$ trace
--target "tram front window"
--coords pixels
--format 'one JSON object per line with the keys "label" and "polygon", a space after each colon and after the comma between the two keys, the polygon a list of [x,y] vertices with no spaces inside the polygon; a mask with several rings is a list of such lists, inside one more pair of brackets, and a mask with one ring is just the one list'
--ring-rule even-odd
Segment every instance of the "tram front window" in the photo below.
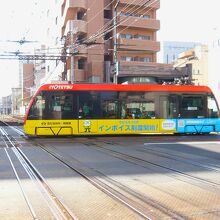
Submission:
{"label": "tram front window", "polygon": [[43,94],[37,96],[36,97],[29,112],[28,119],[43,119],[45,115],[45,98]]}
{"label": "tram front window", "polygon": [[212,118],[216,118],[220,117],[220,116],[217,104],[215,99],[214,96],[208,96],[208,117]]}
{"label": "tram front window", "polygon": [[181,105],[180,107],[181,113],[181,117],[184,118],[204,118],[206,114],[204,96],[184,96],[182,99]]}

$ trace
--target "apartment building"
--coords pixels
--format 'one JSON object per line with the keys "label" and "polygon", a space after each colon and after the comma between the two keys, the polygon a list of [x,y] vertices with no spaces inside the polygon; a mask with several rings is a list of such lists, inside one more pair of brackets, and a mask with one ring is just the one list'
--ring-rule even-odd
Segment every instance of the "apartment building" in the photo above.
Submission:
{"label": "apartment building", "polygon": [[[146,1],[140,0],[132,1],[134,0],[96,0],[92,1],[82,0],[63,0],[61,7],[61,16],[60,20],[61,30],[61,38],[65,40],[63,53],[68,55],[64,63],[64,69],[61,77],[64,81],[66,79],[72,82],[106,82],[117,81],[122,82],[123,78],[136,77],[147,77],[149,66],[152,68],[157,67],[157,60],[156,55],[160,48],[160,44],[157,40],[156,33],[160,28],[160,22],[156,18],[156,12],[160,5],[160,0],[150,0]],[[135,71],[140,69],[143,71]]]}

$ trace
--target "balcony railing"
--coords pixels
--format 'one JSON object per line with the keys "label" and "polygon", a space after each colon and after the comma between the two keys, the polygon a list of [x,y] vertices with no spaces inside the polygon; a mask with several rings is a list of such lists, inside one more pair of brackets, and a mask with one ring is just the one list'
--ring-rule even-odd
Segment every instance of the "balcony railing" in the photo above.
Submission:
{"label": "balcony railing", "polygon": [[[135,5],[140,6],[144,4],[142,0],[136,0],[138,1],[130,0],[120,0],[120,3],[123,4],[130,5],[128,4],[133,5]],[[144,5],[145,7],[149,6],[151,8],[159,9],[160,7],[160,0],[154,1],[156,0],[152,0],[150,1],[145,5]]]}
{"label": "balcony railing", "polygon": [[160,51],[160,42],[150,40],[146,40],[130,39],[119,38],[118,41],[119,47],[118,45],[118,50],[122,49],[123,50],[136,50],[158,52]]}
{"label": "balcony railing", "polygon": [[155,30],[159,30],[160,28],[160,21],[155,19],[147,19],[141,18],[130,16],[129,17],[123,16],[119,16],[117,21],[119,25],[119,26],[123,26],[128,27],[126,26],[133,27],[146,29]]}
{"label": "balcony railing", "polygon": [[64,35],[68,35],[66,34],[70,32],[73,34],[79,33],[79,32],[83,33],[87,33],[87,25],[86,21],[80,20],[71,20],[67,21],[65,28],[64,26],[62,32],[62,36]]}

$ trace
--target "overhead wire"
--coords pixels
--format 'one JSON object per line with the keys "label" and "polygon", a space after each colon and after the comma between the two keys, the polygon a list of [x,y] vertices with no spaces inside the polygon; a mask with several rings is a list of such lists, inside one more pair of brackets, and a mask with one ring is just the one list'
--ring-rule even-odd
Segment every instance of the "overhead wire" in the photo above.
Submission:
{"label": "overhead wire", "polygon": [[[120,25],[121,25],[129,19],[129,16],[125,18],[115,26],[116,25],[110,25],[112,26],[108,27],[113,21],[116,17],[117,15],[110,20],[93,35],[88,38],[81,39],[82,43],[75,44],[74,48],[73,45],[70,45],[69,48],[78,49],[76,48],[82,47],[86,48],[87,46],[88,45],[83,45],[90,41],[93,41],[104,36],[104,35],[108,33]],[[152,0],[148,0],[143,3],[143,1],[138,2],[139,4],[142,3],[140,6],[134,5],[130,8],[129,8],[131,4],[137,1],[135,0],[134,0],[129,4],[128,4],[124,7],[118,12],[119,14],[123,11],[125,11],[127,12],[125,13],[133,14],[138,12],[140,13],[139,9],[148,7],[156,1],[159,1],[157,0],[153,1],[152,3],[146,6],[147,3],[151,1]],[[62,47],[59,47],[55,48],[50,48],[40,49],[43,50],[48,50],[46,51],[53,49],[61,50],[64,48]],[[87,24],[97,17],[103,10],[99,10],[101,11],[98,13],[91,19],[87,22],[85,23]],[[107,6],[106,5],[104,9],[109,7],[114,1],[115,0],[112,0]],[[111,36],[108,40],[103,41],[105,42],[113,38],[115,36]],[[58,53],[59,54],[53,53],[49,53],[52,55],[61,55]],[[132,25],[130,25],[123,29],[124,30],[130,27]],[[136,19],[141,19],[137,17],[136,17]],[[129,10],[126,11],[127,7]],[[93,3],[92,7],[94,5]],[[133,21],[132,24],[134,23]]]}
{"label": "overhead wire", "polygon": [[[96,31],[96,33],[94,35],[90,36],[90,38],[86,40],[92,40],[90,39],[96,36],[96,35],[103,31],[105,31],[105,27],[109,27],[108,26],[110,23],[111,25],[114,20],[115,18],[116,20],[117,16],[116,14],[112,19],[107,22],[103,27]],[[124,11],[128,8],[131,7],[129,6],[131,5],[126,5],[124,8],[123,7],[119,13],[122,13],[120,12]],[[135,5],[133,5],[132,8],[130,8],[130,11],[131,10],[137,6]],[[136,3],[136,0],[133,0],[130,4],[132,5],[135,1]],[[129,13],[130,13],[129,9],[128,12],[127,10],[126,12]]]}
{"label": "overhead wire", "polygon": [[[139,6],[138,9],[137,8],[134,12],[133,10],[133,13],[138,12],[140,13],[146,9],[147,6],[147,8],[149,7],[156,2],[158,2],[158,0],[156,0],[152,1],[152,3],[148,5],[145,5],[151,0],[148,0],[148,1]],[[127,21],[129,20],[129,16],[127,16],[123,21],[119,22],[114,26],[112,27],[108,30],[100,35],[98,36],[101,37],[103,36],[107,33],[111,31],[115,28],[117,28],[117,27],[122,25],[123,24]],[[136,19],[123,29],[115,35],[114,35],[107,40],[109,40],[115,37],[117,37],[116,35],[120,34],[123,31],[127,29],[132,26],[136,21],[137,23],[137,20],[143,18],[141,17],[136,17]],[[143,14],[144,15],[150,11],[152,9],[150,9]],[[140,11],[137,10],[141,9]]]}
{"label": "overhead wire", "polygon": [[[155,2],[154,8],[158,3],[159,5],[159,1],[158,0],[154,0],[156,1],[152,1],[149,5],[146,5],[146,3],[150,2],[148,1],[141,5],[136,9],[132,11],[132,13],[136,12],[138,13],[142,13],[140,12],[145,11],[142,16],[143,16],[149,12],[149,11],[153,9],[148,7],[152,6]],[[136,19],[131,23],[119,32],[116,33],[116,35],[114,35],[108,39],[106,40],[104,40],[103,44],[108,41],[115,37],[122,32],[132,26],[133,23],[137,22],[137,20],[143,18],[141,17],[136,17]],[[121,25],[121,22],[118,22],[116,26],[111,29],[113,29]],[[91,46],[90,47],[90,48],[95,47],[98,45],[93,45]],[[124,22],[129,19],[129,15],[128,18],[125,20],[122,21]],[[146,12],[146,8],[150,8],[147,10]],[[101,35],[104,36],[104,34]],[[84,48],[86,47],[85,45]],[[144,9],[143,7],[144,5]],[[140,9],[142,10],[139,10]]]}
{"label": "overhead wire", "polygon": [[[100,34],[92,37],[94,38],[90,38],[90,40],[94,40],[93,41],[99,38],[104,36],[105,34],[110,32],[111,31],[115,28],[116,28],[125,22],[129,19],[129,15],[128,17],[126,17],[123,21],[119,22],[115,25],[113,25],[108,29],[102,32],[103,33],[98,33]],[[149,5],[145,5],[150,1],[152,0],[147,0],[147,1],[143,3],[137,8],[132,11],[129,11],[130,14],[137,13],[139,13],[145,10],[156,2],[159,3],[159,1],[158,0],[152,1]],[[143,18],[141,17],[136,17],[136,19],[134,21],[121,31],[120,32],[120,33],[125,30],[132,26],[132,24],[136,22],[137,20]],[[151,10],[153,10],[150,8],[149,10],[145,11],[145,14],[144,12],[143,16]],[[117,37],[118,36],[113,36],[111,37],[107,40],[103,41],[105,42],[113,38],[113,37]],[[83,46],[78,44],[78,45],[75,46],[75,50],[76,49],[80,46]],[[120,13],[123,9],[119,12]],[[142,9],[139,11],[137,10]],[[85,45],[84,48],[86,47]],[[125,6],[124,8],[126,8]],[[117,34],[119,34],[118,32]]]}
{"label": "overhead wire", "polygon": [[[99,14],[103,13],[103,10],[107,9],[115,0],[113,0],[102,9],[97,13],[95,13],[97,14],[90,19],[90,20],[83,24],[83,26],[86,26],[87,25],[96,18]],[[94,4],[93,3],[91,7],[90,5],[90,11],[91,9]],[[133,0],[135,1],[137,0]],[[68,38],[67,39],[68,41]]]}
{"label": "overhead wire", "polygon": [[[114,17],[105,24],[98,30],[93,35],[88,38],[84,37],[86,38],[81,39],[81,41],[82,43],[77,44],[77,40],[73,43],[77,45],[74,48],[75,49],[76,49],[81,45],[85,44],[90,41],[96,40],[98,37],[99,39],[98,34],[106,32],[108,30],[105,28],[111,28],[111,26],[109,27],[107,26],[111,25],[116,17],[115,15]],[[120,13],[130,7],[130,4],[125,6],[118,12]],[[126,12],[132,13],[135,12],[131,10],[134,10],[132,9],[138,6],[134,5],[133,5],[131,9]],[[132,4],[138,0],[133,0],[131,3]],[[70,45],[69,48],[73,48],[73,47],[73,45]],[[142,0],[140,1],[144,1],[146,0]],[[111,4],[113,2],[112,0]],[[139,7],[141,7],[140,5]]]}
{"label": "overhead wire", "polygon": [[[85,38],[82,42],[82,43],[77,44],[73,47],[73,45],[70,45],[70,49],[72,47],[75,49],[79,48],[80,47],[87,48],[87,45],[82,44],[90,41],[94,41],[98,39],[99,38],[103,37],[103,36],[124,23],[128,20],[130,16],[128,16],[121,21],[116,23],[116,25],[111,25],[110,27],[107,27],[116,17],[117,15],[111,19],[108,23],[106,26],[106,24],[102,27],[93,35],[88,38]],[[137,7],[136,5],[135,5],[131,7],[130,6],[130,4],[124,7],[118,12],[119,14],[124,11],[127,13],[131,14],[140,13],[145,10],[156,2],[159,3],[159,1],[157,0],[152,1],[150,4],[146,5],[146,4],[150,2],[152,0],[150,0],[137,2],[142,4]],[[108,41],[112,39],[117,35],[121,33],[125,30],[132,26],[133,23],[137,22],[137,20],[141,19],[143,16],[151,10],[151,7],[149,10],[145,11],[145,13],[140,17],[136,17],[136,19],[123,29],[116,34],[106,40],[104,40],[103,44]],[[39,53],[34,53],[34,55],[39,56],[37,55],[44,56],[46,57],[47,55],[62,56],[62,54],[58,53],[47,53],[43,52],[43,55],[40,51]],[[62,50],[64,48],[62,47],[58,48],[50,48],[40,49],[41,51],[44,50],[58,49]],[[113,0],[104,8],[106,8],[110,5],[111,5],[114,0]],[[93,45],[91,45],[90,48],[98,45],[95,44]],[[95,18],[93,16],[93,19],[91,19],[86,23],[88,23]],[[133,0],[131,3],[131,4],[135,2],[137,0]],[[67,53],[67,57],[69,55],[70,57],[71,53]],[[125,10],[129,7],[130,7],[127,11]],[[15,55],[11,55],[12,58]],[[106,27],[108,28],[106,29],[105,29]]]}
{"label": "overhead wire", "polygon": [[[135,19],[134,21],[130,23],[131,24],[127,26],[123,29],[116,34],[119,34],[130,27],[136,22],[137,22]],[[154,4],[152,3],[157,3],[153,6],[156,6],[158,4],[159,6],[159,0],[155,0],[151,3]],[[148,12],[153,9],[149,9],[148,11],[143,14],[143,16]],[[140,17],[135,18],[138,20],[142,18]],[[148,5],[147,7],[149,7]],[[142,13],[142,10],[141,11]]]}

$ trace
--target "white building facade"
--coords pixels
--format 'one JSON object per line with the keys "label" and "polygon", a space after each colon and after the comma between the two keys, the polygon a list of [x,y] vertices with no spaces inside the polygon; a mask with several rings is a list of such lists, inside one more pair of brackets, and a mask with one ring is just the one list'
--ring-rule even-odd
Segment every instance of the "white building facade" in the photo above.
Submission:
{"label": "white building facade", "polygon": [[220,38],[218,39],[213,41],[209,46],[209,78],[208,85],[210,86],[214,93],[218,101],[220,107]]}

